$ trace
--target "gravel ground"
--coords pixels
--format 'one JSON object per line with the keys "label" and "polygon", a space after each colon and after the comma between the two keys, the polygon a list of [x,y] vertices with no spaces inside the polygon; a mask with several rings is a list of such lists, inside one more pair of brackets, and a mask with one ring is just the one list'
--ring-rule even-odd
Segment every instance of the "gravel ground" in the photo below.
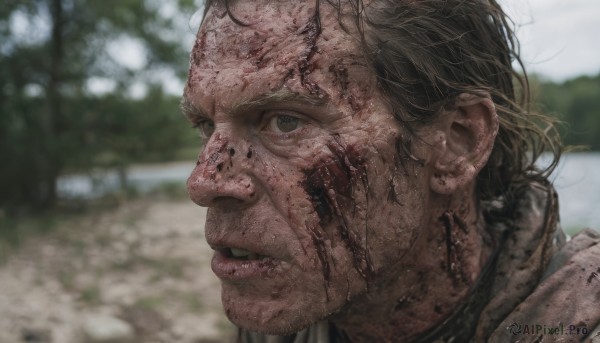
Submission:
{"label": "gravel ground", "polygon": [[137,342],[180,342],[191,343],[228,341],[234,330],[221,311],[219,282],[210,269],[211,250],[205,242],[203,230],[206,211],[187,200],[141,199],[128,202],[114,209],[63,220],[49,234],[32,236],[0,266],[0,342],[49,342],[72,343],[81,342],[81,329],[84,319],[93,315],[107,315],[125,320],[134,328]]}

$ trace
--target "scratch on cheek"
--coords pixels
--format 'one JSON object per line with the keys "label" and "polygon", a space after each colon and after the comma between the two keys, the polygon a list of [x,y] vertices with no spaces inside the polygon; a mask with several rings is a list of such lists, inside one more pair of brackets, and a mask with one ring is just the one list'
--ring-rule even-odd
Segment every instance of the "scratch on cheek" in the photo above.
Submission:
{"label": "scratch on cheek", "polygon": [[[356,149],[350,146],[345,148],[336,136],[327,146],[331,154],[304,172],[305,178],[301,184],[308,196],[319,219],[319,225],[309,226],[308,228],[315,244],[318,257],[322,265],[324,278],[328,284],[331,277],[331,270],[329,263],[331,258],[325,246],[326,239],[328,240],[326,229],[333,220],[337,221],[336,227],[341,238],[352,254],[354,267],[367,282],[372,273],[373,269],[368,252],[368,236],[366,231],[364,246],[360,244],[360,239],[356,231],[350,229],[349,220],[354,218],[356,211],[356,202],[353,196],[355,186],[360,182],[364,188],[365,198],[368,198],[368,180],[364,161]],[[365,230],[367,230],[367,221],[365,217]]]}
{"label": "scratch on cheek", "polygon": [[331,271],[328,258],[328,254],[327,250],[325,246],[325,241],[323,233],[318,227],[313,226],[309,226],[313,242],[317,250],[317,255],[321,263],[323,269],[323,273],[326,284],[325,290],[326,294],[326,299],[329,300],[328,285],[330,281],[331,277]]}
{"label": "scratch on cheek", "polygon": [[[394,170],[389,181],[388,201],[395,203],[403,207],[405,204],[401,202],[396,190],[396,176],[402,175],[408,177],[411,175],[416,175],[415,167],[424,167],[424,160],[413,155],[411,151],[412,145],[412,140],[410,136],[402,135],[395,140],[395,147],[396,151],[394,157]],[[412,169],[412,173],[408,171]]]}

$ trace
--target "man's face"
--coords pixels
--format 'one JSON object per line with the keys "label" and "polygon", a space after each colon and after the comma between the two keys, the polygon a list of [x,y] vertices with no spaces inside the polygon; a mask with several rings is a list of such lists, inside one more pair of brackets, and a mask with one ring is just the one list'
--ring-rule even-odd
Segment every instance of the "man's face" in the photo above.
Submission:
{"label": "man's face", "polygon": [[213,270],[222,281],[222,300],[228,317],[237,325],[255,331],[282,334],[296,331],[338,310],[352,298],[365,292],[371,281],[402,277],[400,266],[426,217],[429,194],[427,169],[415,163],[402,163],[395,147],[403,132],[377,90],[375,78],[365,64],[355,38],[340,28],[337,10],[325,4],[320,5],[320,24],[315,15],[314,1],[275,2],[271,1],[237,2],[231,9],[237,19],[250,25],[244,26],[233,22],[219,4],[211,8],[199,32],[193,53],[184,106],[191,121],[198,126],[204,138],[204,146],[195,169],[187,182],[190,196],[199,205],[209,207],[206,225],[206,239],[214,250]]}

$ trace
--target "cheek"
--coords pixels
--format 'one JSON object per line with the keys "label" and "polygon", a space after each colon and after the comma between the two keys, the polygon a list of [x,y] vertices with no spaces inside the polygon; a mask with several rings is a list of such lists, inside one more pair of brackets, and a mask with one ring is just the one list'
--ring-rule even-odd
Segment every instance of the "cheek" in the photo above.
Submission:
{"label": "cheek", "polygon": [[373,270],[369,255],[365,238],[361,233],[368,204],[366,197],[369,189],[369,180],[363,160],[354,148],[345,146],[339,141],[335,139],[328,143],[327,147],[331,154],[311,168],[305,171],[303,186],[311,202],[319,221],[308,228],[311,233],[312,239],[322,266],[322,272],[326,282],[331,282],[333,270],[330,262],[335,261],[336,274],[348,272],[347,267],[348,263],[362,279],[368,280]]}
{"label": "cheek", "polygon": [[[425,169],[420,163],[406,158],[401,161],[403,155],[397,151],[389,141],[395,139],[393,135],[388,135],[391,139],[377,141],[364,158],[366,168],[364,174],[368,177],[367,196],[362,196],[364,200],[355,194],[354,198],[365,203],[358,208],[365,210],[352,227],[360,238],[365,250],[364,255],[374,275],[389,270],[390,266],[404,261],[408,263],[407,254],[409,254],[428,218],[428,197],[427,188],[428,184]],[[379,132],[375,137],[386,137],[385,133]]]}
{"label": "cheek", "polygon": [[403,261],[414,245],[417,239],[426,219],[425,210],[427,208],[425,195],[412,189],[407,192],[402,193],[398,195],[397,200],[379,199],[374,199],[372,210],[369,215],[369,251],[374,268],[378,271],[380,271],[396,263]]}
{"label": "cheek", "polygon": [[257,188],[261,190],[262,206],[269,209],[266,213],[270,213],[271,221],[279,219],[283,222],[273,225],[279,236],[291,241],[287,241],[289,252],[297,263],[304,269],[314,270],[316,262],[307,257],[312,256],[306,252],[311,250],[313,239],[311,232],[308,228],[318,222],[308,197],[302,186],[303,174],[298,166],[277,160],[272,158],[272,154],[264,147],[257,146],[251,150],[252,169],[250,173],[256,177]]}

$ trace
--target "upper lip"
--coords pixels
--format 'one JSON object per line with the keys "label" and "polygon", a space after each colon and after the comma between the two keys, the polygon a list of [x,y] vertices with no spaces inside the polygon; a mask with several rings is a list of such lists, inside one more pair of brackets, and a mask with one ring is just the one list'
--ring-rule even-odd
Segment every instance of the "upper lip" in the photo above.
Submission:
{"label": "upper lip", "polygon": [[[289,245],[282,241],[282,234],[286,235],[273,225],[273,220],[271,216],[259,215],[253,210],[249,210],[241,212],[223,212],[218,209],[210,212],[210,208],[207,217],[207,221],[205,227],[205,237],[209,245],[212,249],[220,252],[224,252],[231,248],[242,249],[254,254],[279,260],[291,261],[290,253],[288,249]],[[266,238],[271,236],[273,234],[272,239]]]}
{"label": "upper lip", "polygon": [[207,238],[207,241],[210,247],[214,250],[224,252],[231,248],[240,249],[246,250],[257,255],[279,259],[278,258],[275,253],[264,244],[257,244],[258,240],[245,237],[242,239],[236,239],[232,237],[228,237],[227,239],[211,239]]}

